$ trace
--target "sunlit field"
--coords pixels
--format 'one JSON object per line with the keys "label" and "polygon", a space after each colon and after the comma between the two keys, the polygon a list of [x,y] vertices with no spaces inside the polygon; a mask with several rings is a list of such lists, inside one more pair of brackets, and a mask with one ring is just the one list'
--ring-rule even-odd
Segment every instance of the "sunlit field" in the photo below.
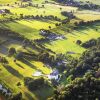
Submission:
{"label": "sunlit field", "polygon": [[[92,25],[87,27],[86,29],[84,26],[82,30],[81,28],[70,33],[67,32],[66,34],[66,38],[68,39],[64,40],[60,40],[49,43],[51,44],[47,44],[45,45],[49,48],[54,48],[52,50],[56,52],[57,53],[65,53],[69,51],[70,51],[74,52],[79,55],[80,54],[86,50],[75,43],[77,42],[75,41],[80,40],[83,42],[87,41],[93,38],[95,39],[99,37],[100,37],[100,30],[96,31],[96,28],[100,29],[100,25],[96,24],[98,25]],[[61,30],[61,31],[60,33],[60,29],[59,32],[60,34],[61,32],[63,33],[65,32]]]}
{"label": "sunlit field", "polygon": [[[7,28],[10,29],[15,32],[19,33],[19,34],[24,36],[30,39],[38,39],[42,37],[39,35],[39,30],[42,29],[49,29],[49,26],[51,26],[51,28],[55,28],[56,26],[55,25],[56,21],[47,21],[49,22],[45,21],[31,20],[22,20],[20,21],[10,22],[2,24],[1,23],[1,27]],[[57,23],[59,23],[58,21]]]}
{"label": "sunlit field", "polygon": [[[56,90],[61,84],[62,86],[62,87],[58,89],[58,90],[62,88],[65,81],[60,83],[59,79],[57,84],[54,80],[48,78],[48,75],[52,75],[51,74],[55,69],[60,70],[59,73],[59,77],[64,79],[67,75],[67,66],[66,68],[64,64],[65,72],[59,69],[64,66],[58,64],[64,62],[65,62],[66,65],[71,63],[68,62],[66,63],[68,57],[71,56],[73,60],[74,59],[79,59],[83,52],[90,49],[88,49],[84,48],[76,43],[78,39],[79,40],[83,43],[92,39],[96,39],[100,37],[100,23],[95,20],[100,20],[100,13],[98,10],[82,9],[78,8],[80,7],[75,7],[62,4],[64,3],[59,3],[54,0],[47,0],[45,4],[45,0],[33,0],[30,2],[23,2],[20,0],[0,0],[0,29],[1,31],[3,28],[4,34],[0,31],[0,80],[0,84],[2,83],[3,84],[12,91],[13,95],[17,95],[20,91],[22,94],[22,100],[47,100],[47,98],[53,95],[55,89]],[[25,78],[29,78],[28,82],[31,79],[35,80],[41,78],[42,76],[45,80],[45,85],[48,81],[49,86],[42,87],[35,91],[31,91],[27,85],[25,85]],[[10,57],[9,53],[11,48],[15,49],[16,52],[12,55]],[[87,0],[89,1],[95,4],[100,4],[99,0]],[[8,62],[8,64],[2,63],[2,62],[1,58],[5,57]],[[10,11],[10,13],[3,13],[1,12],[5,9]],[[39,76],[34,76],[35,72],[39,72],[42,74]],[[87,23],[83,24],[78,24],[83,21],[84,22],[91,22],[91,25]],[[18,54],[19,54],[22,53],[18,60],[17,58]],[[0,96],[5,94],[0,92]],[[42,33],[44,29],[47,32]],[[74,77],[70,75],[70,79]],[[65,15],[61,13],[64,11]],[[63,57],[64,55],[64,59],[61,58],[59,57]],[[20,86],[18,86],[18,83],[20,83]],[[34,4],[32,6],[30,3]],[[3,97],[7,98],[6,96]],[[38,16],[38,18],[35,17]],[[12,34],[9,33],[12,32]],[[6,32],[7,36],[5,34]],[[31,5],[30,7],[29,4]],[[62,36],[63,38],[60,37]]]}

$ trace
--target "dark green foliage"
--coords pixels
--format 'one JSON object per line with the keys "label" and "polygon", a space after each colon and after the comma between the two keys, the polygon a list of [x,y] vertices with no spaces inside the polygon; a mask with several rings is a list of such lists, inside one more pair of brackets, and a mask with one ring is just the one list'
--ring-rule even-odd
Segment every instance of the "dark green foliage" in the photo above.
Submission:
{"label": "dark green foliage", "polygon": [[16,53],[16,49],[12,47],[12,48],[9,49],[9,55],[14,55]]}
{"label": "dark green foliage", "polygon": [[67,17],[71,19],[75,18],[75,17],[72,12],[70,12],[62,11],[61,13],[62,15]]}
{"label": "dark green foliage", "polygon": [[8,64],[8,62],[6,58],[1,56],[0,57],[0,63],[4,64]]}
{"label": "dark green foliage", "polygon": [[95,44],[96,45],[92,47],[88,50],[83,53],[81,57],[77,60],[74,59],[70,61],[67,65],[68,68],[65,70],[67,70],[65,74],[68,80],[68,76],[72,75],[73,77],[69,84],[70,85],[67,85],[59,91],[59,87],[54,91],[54,95],[51,99],[50,97],[49,100],[100,100],[100,68],[99,70],[100,64],[100,47],[99,43],[97,43],[98,40],[99,39],[95,40],[97,44]]}
{"label": "dark green foliage", "polygon": [[89,2],[84,2],[84,3],[79,1],[71,0],[54,0],[57,2],[68,5],[69,6],[74,6],[75,8],[75,6],[80,8],[83,9],[92,9],[90,10],[94,9],[92,10],[96,9],[99,9],[100,7],[99,5],[93,4],[94,3],[87,1]]}
{"label": "dark green foliage", "polygon": [[93,46],[97,45],[97,41],[99,40],[93,39],[90,40],[82,44],[82,47],[87,48],[93,47]]}
{"label": "dark green foliage", "polygon": [[95,77],[88,76],[90,77],[86,76],[83,78],[77,78],[68,86],[64,88],[60,91],[56,90],[57,91],[53,93],[55,93],[53,98],[49,99],[52,100],[96,100],[97,98],[100,99],[100,80],[93,78]]}
{"label": "dark green foliage", "polygon": [[79,45],[83,42],[81,40],[77,40],[76,43],[77,44]]}
{"label": "dark green foliage", "polygon": [[17,94],[10,100],[22,100],[22,93],[21,92]]}
{"label": "dark green foliage", "polygon": [[43,78],[42,77],[37,79],[33,79],[28,77],[24,79],[24,83],[28,88],[30,91],[34,91],[46,86],[49,86],[48,82],[45,82],[47,81]]}

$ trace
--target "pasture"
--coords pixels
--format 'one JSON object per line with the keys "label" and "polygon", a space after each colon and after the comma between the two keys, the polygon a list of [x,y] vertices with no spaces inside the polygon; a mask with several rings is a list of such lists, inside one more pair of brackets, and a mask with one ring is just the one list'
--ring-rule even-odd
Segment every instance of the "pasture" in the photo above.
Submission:
{"label": "pasture", "polygon": [[[100,37],[100,23],[98,24],[99,23],[88,26],[85,26],[81,27],[80,25],[80,28],[69,33],[64,31],[68,29],[66,27],[62,28],[64,29],[63,31],[61,27],[61,29],[59,28],[60,29],[55,32],[57,32],[65,34],[66,38],[66,40],[60,40],[54,41],[49,44],[45,44],[46,46],[47,47],[51,49],[55,52],[57,53],[61,53],[65,54],[67,52],[72,51],[70,52],[74,52],[77,54],[74,56],[79,56],[81,54],[85,51],[85,49],[78,45],[76,43],[77,40],[81,40],[84,44],[84,42],[89,40],[93,38],[95,39],[99,37]],[[98,31],[95,30],[98,29]],[[56,30],[55,28],[54,31]]]}
{"label": "pasture", "polygon": [[44,21],[39,20],[41,21],[37,20],[22,20],[18,21],[12,22],[0,24],[1,26],[1,27],[10,29],[11,30],[20,34],[21,35],[22,35],[29,39],[39,39],[43,37],[40,35],[39,34],[39,30],[42,29],[49,29],[49,26],[51,26],[51,28],[55,28],[55,26],[56,28],[55,23],[60,23],[56,21],[48,21],[48,22],[44,20]]}

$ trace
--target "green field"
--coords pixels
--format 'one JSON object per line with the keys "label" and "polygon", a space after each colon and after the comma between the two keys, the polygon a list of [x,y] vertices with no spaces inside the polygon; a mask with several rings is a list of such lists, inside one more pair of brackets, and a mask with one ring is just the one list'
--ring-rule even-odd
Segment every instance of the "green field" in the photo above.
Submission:
{"label": "green field", "polygon": [[[39,34],[41,28],[42,29],[49,30],[57,34],[58,34],[62,35],[66,37],[66,39],[50,41],[51,42],[46,42],[43,44],[41,43],[46,49],[43,51],[48,52],[47,49],[48,49],[56,53],[56,54],[52,54],[50,51],[49,53],[53,55],[59,54],[61,53],[66,55],[67,52],[72,52],[76,53],[71,56],[76,57],[80,57],[80,56],[86,49],[76,44],[77,39],[82,41],[82,43],[83,43],[91,39],[100,37],[100,23],[92,23],[91,25],[77,26],[77,29],[73,30],[74,25],[75,27],[74,22],[86,21],[85,22],[89,21],[100,20],[100,12],[96,11],[87,10],[81,9],[83,10],[78,9],[78,7],[64,6],[61,5],[56,3],[55,4],[49,3],[44,4],[44,8],[40,8],[43,4],[44,0],[32,0],[34,4],[38,4],[39,5],[38,9],[37,7],[29,7],[31,6],[25,7],[21,7],[15,4],[14,3],[14,2],[18,2],[21,4],[20,0],[0,0],[0,4],[4,5],[0,6],[0,9],[9,9],[11,13],[4,16],[0,13],[0,20],[5,20],[11,18],[19,18],[20,14],[27,15],[35,15],[33,16],[40,15],[47,16],[51,15],[56,16],[62,20],[66,19],[66,21],[68,17],[61,14],[61,11],[65,11],[69,12],[74,11],[73,14],[77,17],[75,18],[70,20],[70,22],[63,25],[58,26],[54,25],[57,23],[61,23],[60,21],[45,19],[37,19],[39,20],[33,19],[24,19],[9,21],[1,22],[0,24],[0,28],[7,29],[8,29],[19,34],[19,35],[23,36],[27,39],[33,40],[38,39],[44,38],[43,36]],[[0,42],[5,41],[7,42],[5,42],[0,45],[0,56],[6,57],[9,63],[9,66],[7,67],[0,63],[0,80],[7,85],[7,87],[11,89],[12,90],[14,94],[21,92],[23,93],[23,100],[45,100],[50,96],[53,94],[53,87],[46,88],[42,88],[39,90],[33,92],[29,91],[27,87],[24,84],[24,77],[30,77],[35,79],[40,77],[33,77],[32,74],[38,71],[40,71],[45,75],[49,74],[51,73],[51,69],[46,64],[41,61],[37,61],[34,59],[25,59],[25,63],[24,61],[17,60],[17,62],[14,62],[14,56],[9,58],[8,54],[9,48],[14,47],[18,52],[22,51],[26,53],[33,53],[38,55],[40,54],[40,50],[43,50],[43,48],[36,44],[34,45],[38,47],[38,49],[28,46],[24,49],[22,46],[22,41],[15,40],[5,36],[0,35]],[[88,0],[96,4],[100,4],[98,0]],[[20,81],[21,85],[19,88],[17,85],[18,81],[19,83]],[[5,4],[9,4],[7,3],[11,4],[9,6],[3,4]],[[48,27],[51,26],[51,28]]]}
{"label": "green field", "polygon": [[31,20],[20,20],[22,21],[17,21],[8,23],[4,23],[0,25],[2,26],[0,27],[7,28],[22,35],[26,37],[26,38],[33,39],[38,39],[43,37],[40,35],[39,34],[39,30],[42,29],[49,29],[49,26],[51,26],[51,28],[55,28],[55,26],[56,28],[55,23],[60,23],[56,21],[47,21],[49,22],[45,21]]}
{"label": "green field", "polygon": [[[64,33],[67,35],[65,35],[67,39],[65,40],[60,40],[49,43],[51,44],[47,44],[45,45],[49,48],[54,48],[52,50],[57,53],[65,53],[69,51],[76,52],[74,53],[78,54],[76,53],[81,54],[85,51],[85,49],[78,45],[76,43],[77,40],[82,40],[80,41],[85,42],[93,38],[97,38],[100,37],[100,30],[96,31],[96,27],[98,29],[100,29],[100,22],[99,24],[95,25],[97,24],[89,26],[88,25],[85,29],[85,27],[83,27],[83,30],[81,26],[78,30],[73,31],[69,33]],[[63,33],[66,31],[62,31],[60,28],[58,31],[59,33]]]}

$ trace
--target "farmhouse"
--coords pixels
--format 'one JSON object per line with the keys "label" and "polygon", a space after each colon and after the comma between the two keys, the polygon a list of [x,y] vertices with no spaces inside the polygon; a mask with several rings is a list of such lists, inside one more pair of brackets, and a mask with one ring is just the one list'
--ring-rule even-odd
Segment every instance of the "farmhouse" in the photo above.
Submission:
{"label": "farmhouse", "polygon": [[47,30],[40,30],[40,35],[41,35],[50,40],[57,40],[64,39],[66,38],[62,35],[59,35],[55,33],[51,32]]}
{"label": "farmhouse", "polygon": [[53,79],[57,81],[59,80],[59,71],[57,69],[53,70],[48,76],[47,74],[48,79],[51,79],[49,80]]}

